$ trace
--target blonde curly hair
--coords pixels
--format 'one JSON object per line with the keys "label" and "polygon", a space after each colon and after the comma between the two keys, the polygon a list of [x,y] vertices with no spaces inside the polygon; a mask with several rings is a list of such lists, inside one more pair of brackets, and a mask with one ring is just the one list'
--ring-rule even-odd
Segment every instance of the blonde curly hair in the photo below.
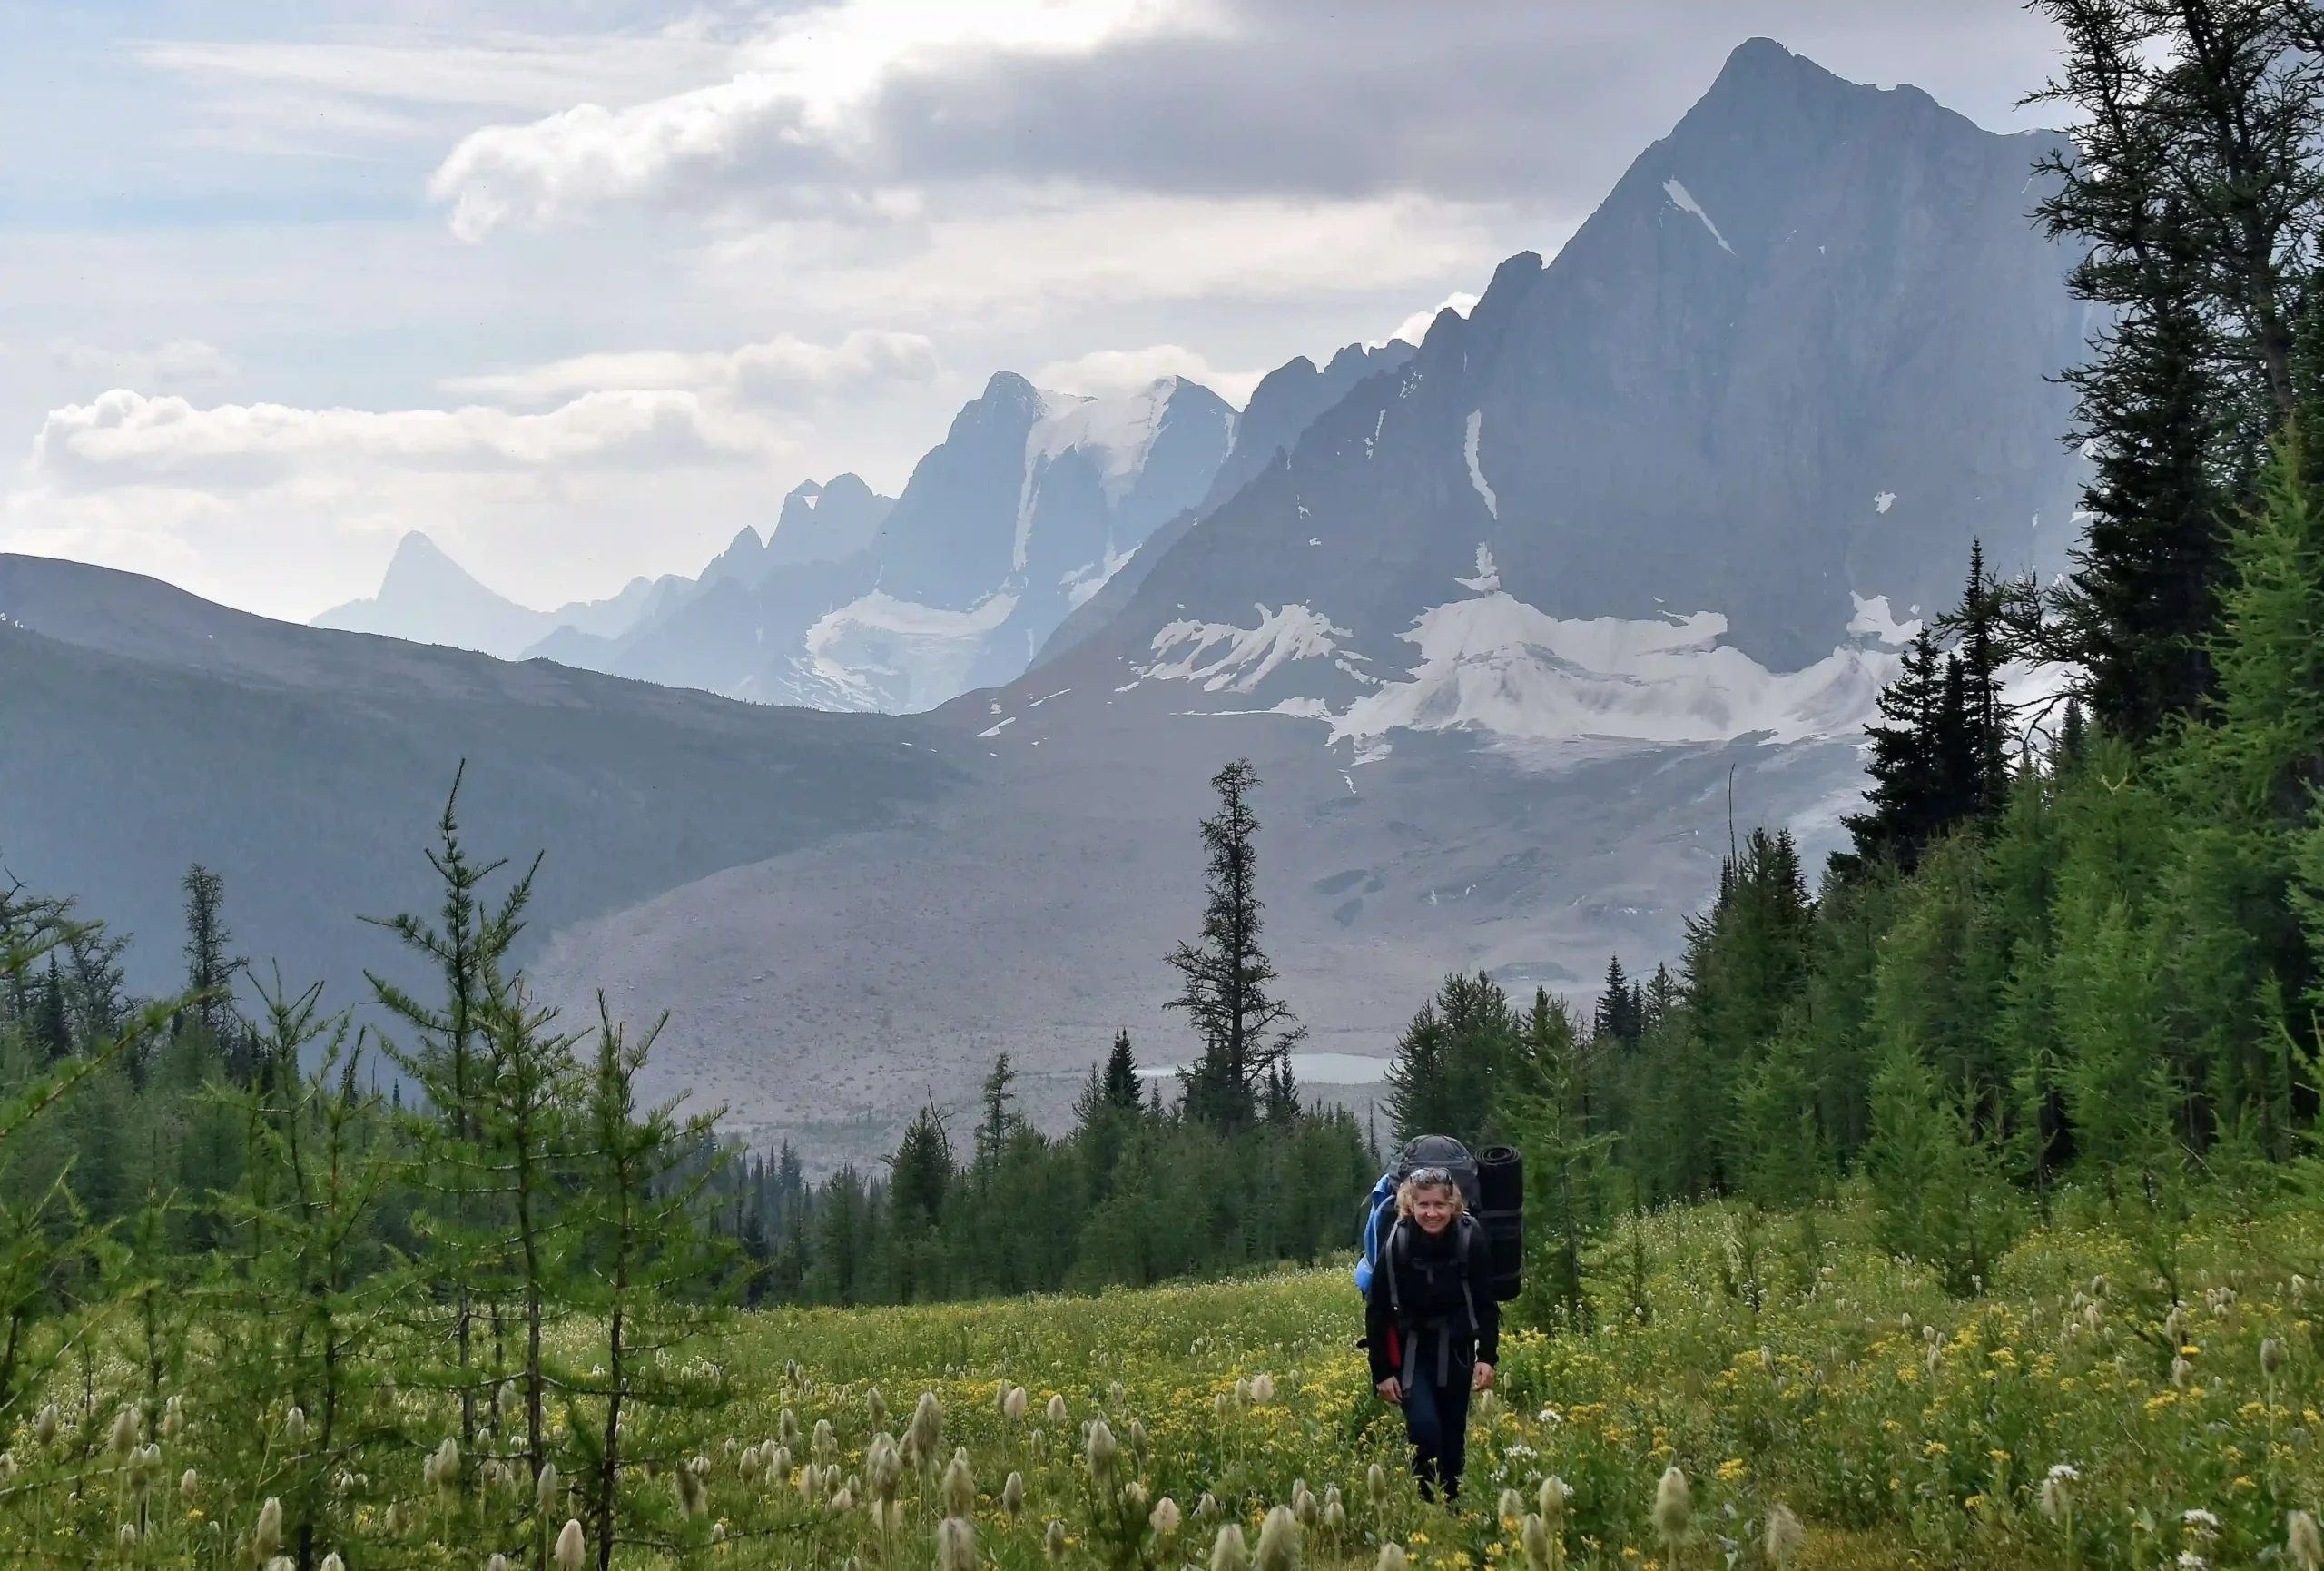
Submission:
{"label": "blonde curly hair", "polygon": [[1412,1176],[1401,1181],[1396,1191],[1398,1216],[1409,1218],[1413,1215],[1417,1198],[1423,1191],[1439,1189],[1448,1191],[1452,1198],[1452,1219],[1457,1221],[1467,1210],[1466,1196],[1459,1183],[1442,1169],[1422,1169]]}

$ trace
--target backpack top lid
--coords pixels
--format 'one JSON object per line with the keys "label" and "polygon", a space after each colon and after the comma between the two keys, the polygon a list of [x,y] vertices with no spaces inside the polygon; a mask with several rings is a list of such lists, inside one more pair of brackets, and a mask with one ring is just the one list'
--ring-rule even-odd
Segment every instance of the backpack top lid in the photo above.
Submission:
{"label": "backpack top lid", "polygon": [[1476,1160],[1462,1142],[1448,1135],[1421,1135],[1406,1142],[1397,1154],[1393,1175],[1399,1184],[1421,1169],[1434,1167],[1445,1169],[1462,1191],[1468,1210],[1473,1214],[1482,1209],[1480,1170]]}

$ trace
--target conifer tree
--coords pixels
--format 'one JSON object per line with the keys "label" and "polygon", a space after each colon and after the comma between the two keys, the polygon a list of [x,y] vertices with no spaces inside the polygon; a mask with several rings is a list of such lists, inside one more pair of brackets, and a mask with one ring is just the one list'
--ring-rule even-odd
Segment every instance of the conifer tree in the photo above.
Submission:
{"label": "conifer tree", "polygon": [[494,904],[484,897],[484,887],[506,861],[471,862],[460,837],[456,809],[465,765],[457,774],[437,827],[438,845],[427,854],[441,891],[437,924],[411,913],[376,921],[436,969],[442,1002],[430,1003],[376,973],[366,973],[375,997],[387,1014],[413,1033],[409,1047],[383,1038],[387,1056],[418,1086],[423,1103],[408,1120],[415,1186],[428,1198],[422,1214],[432,1233],[437,1295],[450,1307],[455,1383],[461,1398],[463,1448],[474,1449],[480,1380],[475,1368],[480,1285],[497,1280],[504,1267],[505,1212],[498,1207],[481,1112],[492,1062],[486,1039],[496,998],[507,997],[506,958],[522,930],[538,859]]}
{"label": "conifer tree", "polygon": [[1448,975],[1434,998],[1424,1003],[1403,1033],[1384,1079],[1386,1106],[1399,1141],[1427,1133],[1447,1134],[1473,1146],[1498,1132],[1501,1097],[1519,1036],[1519,1022],[1503,992],[1488,975]]}
{"label": "conifer tree", "polygon": [[1100,1090],[1104,1101],[1108,1106],[1135,1113],[1142,1105],[1144,1093],[1128,1029],[1118,1029],[1114,1043],[1107,1061]]}
{"label": "conifer tree", "polygon": [[1586,1278],[1590,1253],[1606,1230],[1613,1208],[1603,1183],[1615,1137],[1590,1126],[1588,1056],[1610,1048],[1621,1039],[1601,1033],[1598,1050],[1584,1042],[1565,1004],[1538,987],[1510,1062],[1503,1115],[1508,1135],[1525,1155],[1528,1262],[1527,1293],[1541,1321],[1586,1330],[1591,1321]]}
{"label": "conifer tree", "polygon": [[2221,582],[2226,524],[2249,501],[2270,439],[2296,409],[2299,367],[2309,357],[2299,301],[2311,272],[2320,198],[2314,147],[2324,88],[2313,7],[2254,0],[2161,5],[2136,0],[2034,0],[2063,36],[2063,70],[2034,99],[2067,107],[2076,145],[2042,160],[2050,188],[2035,210],[2053,237],[2088,242],[2068,279],[2074,294],[2108,310],[2092,362],[2065,373],[2079,395],[2073,440],[2092,454],[2095,473],[2083,501],[2090,521],[2074,575],[2059,597],[2052,650],[2081,666],[2096,720],[2111,733],[2136,742],[2155,736],[2170,716],[2191,713],[2213,681],[2206,652]]}
{"label": "conifer tree", "polygon": [[[578,1119],[587,1134],[576,1169],[582,1253],[591,1267],[576,1279],[576,1303],[603,1327],[603,1359],[586,1374],[566,1370],[562,1382],[582,1399],[567,1415],[566,1428],[578,1450],[579,1489],[598,1571],[611,1571],[616,1542],[656,1520],[625,1478],[639,1459],[634,1437],[657,1416],[709,1409],[726,1394],[694,1363],[675,1367],[666,1356],[716,1325],[720,1306],[701,1294],[701,1283],[721,1280],[726,1249],[700,1224],[704,1196],[718,1167],[688,1160],[710,1142],[714,1117],[678,1118],[675,1103],[641,1107],[635,1084],[661,1028],[660,1021],[633,1042],[598,996],[599,1024],[580,1093]],[[795,1177],[797,1158],[785,1148],[789,1171]],[[556,1526],[544,1518],[540,1544]]]}
{"label": "conifer tree", "polygon": [[71,1056],[74,1049],[72,1028],[56,954],[50,953],[44,982],[31,1021],[30,1041],[42,1062],[52,1064]]}
{"label": "conifer tree", "polygon": [[1202,1043],[1199,1059],[1187,1077],[1186,1114],[1223,1130],[1237,1130],[1253,1122],[1267,1074],[1305,1034],[1288,1003],[1275,996],[1275,969],[1260,946],[1264,908],[1256,891],[1256,817],[1248,800],[1260,780],[1246,758],[1225,766],[1210,782],[1218,797],[1218,812],[1200,824],[1206,856],[1206,902],[1199,943],[1180,943],[1166,959],[1181,978],[1181,991],[1165,1007],[1185,1011]]}

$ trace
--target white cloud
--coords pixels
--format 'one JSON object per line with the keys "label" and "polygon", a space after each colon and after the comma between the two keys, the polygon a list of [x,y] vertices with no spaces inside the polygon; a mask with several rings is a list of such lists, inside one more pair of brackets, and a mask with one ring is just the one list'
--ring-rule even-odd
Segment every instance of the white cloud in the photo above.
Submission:
{"label": "white cloud", "polygon": [[788,334],[729,351],[625,351],[589,353],[514,371],[448,378],[441,385],[455,395],[532,404],[601,390],[686,390],[721,395],[740,404],[772,404],[891,380],[927,381],[939,371],[933,345],[923,334],[858,330],[832,346],[812,343]]}
{"label": "white cloud", "polygon": [[995,193],[957,211],[950,204],[921,223],[877,231],[830,221],[773,224],[711,247],[705,263],[740,293],[762,294],[768,278],[810,279],[821,310],[861,318],[911,312],[909,320],[986,331],[1053,320],[1073,307],[1135,302],[1315,301],[1322,294],[1373,295],[1487,271],[1503,253],[1493,228],[1502,212],[1408,194],[1337,201],[1076,192]]}
{"label": "white cloud", "polygon": [[523,414],[478,406],[381,411],[302,409],[268,403],[200,408],[175,395],[153,396],[117,388],[90,401],[52,410],[33,442],[32,467],[34,475],[84,487],[195,478],[229,488],[271,483],[299,464],[355,461],[392,467],[455,469],[616,464],[641,466],[743,456],[765,450],[764,433],[754,423],[708,406],[694,393],[668,390],[590,392],[544,414]]}
{"label": "white cloud", "polygon": [[1210,7],[1181,0],[842,0],[780,17],[745,54],[747,69],[727,81],[615,110],[586,102],[527,124],[490,126],[467,135],[438,167],[428,185],[431,197],[452,204],[451,227],[463,238],[478,239],[507,222],[546,222],[613,203],[655,198],[675,184],[729,175],[761,155],[812,152],[843,166],[872,162],[867,111],[883,89],[899,78],[1000,58],[1084,57],[1110,44],[1163,34],[1218,30],[1221,23]]}
{"label": "white cloud", "polygon": [[1415,345],[1419,344],[1433,322],[1443,311],[1450,309],[1465,319],[1478,301],[1480,295],[1466,291],[1452,291],[1435,309],[1413,312],[1385,339],[1374,341],[1374,348],[1391,339],[1399,339]]}
{"label": "white cloud", "polygon": [[1033,379],[1041,387],[1094,397],[1113,397],[1137,392],[1162,378],[1176,376],[1201,384],[1239,409],[1245,404],[1265,371],[1232,371],[1212,366],[1201,353],[1176,344],[1164,343],[1130,351],[1100,351],[1043,365]]}

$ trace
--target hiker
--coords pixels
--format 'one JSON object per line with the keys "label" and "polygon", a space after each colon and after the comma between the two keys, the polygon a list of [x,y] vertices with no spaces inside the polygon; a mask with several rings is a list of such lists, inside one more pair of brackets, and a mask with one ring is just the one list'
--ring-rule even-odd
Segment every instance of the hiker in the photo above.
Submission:
{"label": "hiker", "polygon": [[1397,1216],[1381,1247],[1367,1289],[1366,1342],[1375,1389],[1383,1399],[1401,1405],[1414,1453],[1413,1468],[1423,1498],[1455,1498],[1464,1461],[1466,1427],[1472,1393],[1492,1388],[1498,1354],[1499,1313],[1485,1230],[1469,1213],[1462,1188],[1444,1167],[1423,1167],[1411,1172],[1395,1190]]}

